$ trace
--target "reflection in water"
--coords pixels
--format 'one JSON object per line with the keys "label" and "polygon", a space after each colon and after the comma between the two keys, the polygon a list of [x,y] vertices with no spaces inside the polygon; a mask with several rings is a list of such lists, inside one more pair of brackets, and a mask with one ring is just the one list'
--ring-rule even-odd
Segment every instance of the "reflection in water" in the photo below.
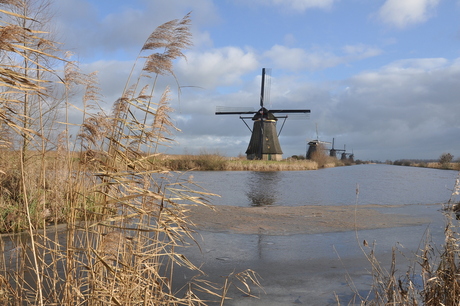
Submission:
{"label": "reflection in water", "polygon": [[450,171],[413,167],[405,167],[372,164],[347,167],[340,167],[309,171],[254,172],[246,171],[193,171],[194,180],[201,186],[213,193],[219,194],[221,198],[212,198],[212,205],[245,206],[258,206],[269,205],[276,206],[331,205],[356,205],[356,188],[359,184],[359,204],[374,204],[387,205],[410,204],[427,204],[446,203],[451,197],[451,189],[457,177],[457,171]]}
{"label": "reflection in water", "polygon": [[276,171],[263,172],[259,171],[253,171],[248,175],[247,180],[247,187],[248,185],[247,195],[249,199],[252,206],[265,206],[272,205],[278,202],[278,197],[279,195],[277,190],[278,184],[281,180],[282,176],[282,172]]}

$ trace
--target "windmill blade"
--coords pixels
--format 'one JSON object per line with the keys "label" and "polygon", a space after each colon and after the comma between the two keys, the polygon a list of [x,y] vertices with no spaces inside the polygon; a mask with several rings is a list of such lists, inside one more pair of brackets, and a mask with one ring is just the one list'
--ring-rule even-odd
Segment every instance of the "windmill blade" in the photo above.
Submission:
{"label": "windmill blade", "polygon": [[256,113],[256,110],[254,108],[250,107],[230,107],[218,106],[217,105],[215,114],[218,115],[223,115],[242,114],[252,114]]}
{"label": "windmill blade", "polygon": [[276,118],[289,118],[289,120],[303,120],[311,118],[309,113],[293,113],[295,114],[276,115]]}
{"label": "windmill blade", "polygon": [[264,107],[264,103],[266,104],[270,102],[270,97],[271,77],[271,68],[262,68],[261,88],[260,101],[260,108]]}
{"label": "windmill blade", "polygon": [[274,113],[309,113],[312,111],[305,109],[276,109],[274,110],[269,110],[269,112]]}
{"label": "windmill blade", "polygon": [[271,83],[271,68],[263,68],[262,70],[261,91],[261,97],[260,106],[264,108],[264,104],[266,105],[270,104]]}
{"label": "windmill blade", "polygon": [[[270,113],[289,114],[290,114],[289,117],[291,119],[309,119],[310,115],[310,110],[302,109],[294,109],[286,110],[288,109],[283,110],[279,109],[274,109],[276,110],[269,110]],[[282,116],[278,116],[278,115],[275,117],[282,118]],[[288,117],[286,114],[285,117]]]}
{"label": "windmill blade", "polygon": [[262,69],[261,86],[260,102],[260,106],[262,109],[264,102],[264,94],[265,78],[265,68]]}
{"label": "windmill blade", "polygon": [[323,141],[316,139],[307,139],[307,142],[314,142],[318,144],[327,144],[327,145],[331,144],[331,142]]}

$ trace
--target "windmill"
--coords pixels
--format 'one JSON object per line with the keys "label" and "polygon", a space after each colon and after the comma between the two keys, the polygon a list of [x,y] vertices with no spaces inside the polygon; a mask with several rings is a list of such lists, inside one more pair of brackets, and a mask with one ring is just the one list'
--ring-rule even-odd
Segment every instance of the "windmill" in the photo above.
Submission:
{"label": "windmill", "polygon": [[337,152],[342,152],[342,154],[346,151],[344,145],[344,150],[336,149],[334,148],[334,144],[335,140],[333,137],[332,146],[332,147],[330,151],[330,155],[331,157],[335,157],[336,159],[337,155]]}
{"label": "windmill", "polygon": [[308,141],[308,148],[306,154],[306,159],[312,159],[314,155],[314,153],[318,151],[318,149],[320,149],[325,150],[324,145],[328,144],[332,144],[330,142],[320,141],[319,138],[318,131],[318,127],[316,123],[316,139]]}
{"label": "windmill", "polygon": [[[306,114],[310,113],[310,110],[302,109],[293,110],[279,109],[275,109],[269,110],[264,107],[264,93],[269,93],[268,89],[265,85],[266,77],[266,68],[262,68],[262,75],[260,101],[260,109],[257,111],[253,110],[229,110],[221,108],[218,108],[215,113],[217,115],[254,115],[251,117],[240,117],[252,133],[248,147],[246,151],[247,159],[251,160],[255,159],[264,160],[281,160],[283,152],[282,152],[278,137],[279,133],[277,134],[276,123],[280,117],[285,119],[280,130],[280,133],[288,115],[278,116],[273,115],[276,113],[285,114],[289,113]],[[250,118],[253,122],[253,126],[252,130],[244,120]]]}
{"label": "windmill", "polygon": [[352,153],[346,153],[346,145],[344,145],[344,149],[343,150],[334,148],[334,141],[335,139],[333,137],[332,147],[330,151],[330,156],[336,158],[337,158],[337,152],[341,152],[341,158],[339,158],[343,161],[354,162],[354,154],[352,150]]}
{"label": "windmill", "polygon": [[341,160],[344,161],[348,161],[353,163],[354,161],[354,154],[352,149],[352,153],[346,153],[346,147],[344,144],[344,149],[342,154],[341,155]]}

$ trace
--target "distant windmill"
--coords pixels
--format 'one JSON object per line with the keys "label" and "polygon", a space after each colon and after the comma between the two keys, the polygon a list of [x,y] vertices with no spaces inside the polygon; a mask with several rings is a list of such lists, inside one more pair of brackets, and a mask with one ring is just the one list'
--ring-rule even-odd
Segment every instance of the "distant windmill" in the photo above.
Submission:
{"label": "distant windmill", "polygon": [[[215,115],[244,115],[255,114],[251,117],[240,117],[249,129],[252,134],[248,147],[246,151],[247,159],[251,160],[255,159],[264,160],[281,160],[283,152],[282,152],[278,137],[280,135],[277,133],[276,124],[278,118],[284,118],[286,121],[287,115],[275,117],[274,113],[280,113],[284,114],[289,113],[295,113],[306,114],[310,113],[310,110],[302,109],[293,110],[279,109],[268,110],[264,106],[264,96],[266,89],[267,91],[267,96],[269,92],[265,87],[266,70],[264,67],[262,70],[261,92],[260,99],[260,108],[258,111],[252,110],[234,110],[219,108],[216,111]],[[252,119],[253,123],[253,129],[251,130],[247,123],[243,119]],[[284,122],[280,130],[281,133]]]}
{"label": "distant windmill", "polygon": [[318,128],[316,123],[316,139],[308,141],[308,148],[306,154],[306,159],[313,159],[311,158],[315,155],[313,154],[319,150],[317,149],[325,149],[323,145],[328,144],[331,142],[319,141]]}
{"label": "distant windmill", "polygon": [[354,155],[352,150],[352,153],[346,153],[346,145],[344,145],[344,149],[343,150],[337,149],[334,148],[334,139],[333,137],[332,147],[330,151],[330,156],[333,157],[337,158],[337,152],[341,152],[341,157],[340,159],[345,162],[354,162]]}
{"label": "distant windmill", "polygon": [[346,153],[346,147],[344,144],[344,149],[342,154],[341,155],[341,160],[344,161],[348,161],[353,163],[354,161],[354,154],[352,149],[352,153]]}
{"label": "distant windmill", "polygon": [[333,137],[332,146],[332,147],[330,151],[330,156],[333,157],[337,157],[337,152],[343,152],[343,154],[346,150],[345,149],[343,150],[335,149],[334,146],[335,139]]}

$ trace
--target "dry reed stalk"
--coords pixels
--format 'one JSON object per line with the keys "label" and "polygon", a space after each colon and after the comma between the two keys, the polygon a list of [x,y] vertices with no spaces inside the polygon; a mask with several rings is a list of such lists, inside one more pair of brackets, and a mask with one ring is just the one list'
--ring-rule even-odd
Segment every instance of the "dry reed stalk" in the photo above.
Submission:
{"label": "dry reed stalk", "polygon": [[[17,259],[13,274],[5,273],[10,267],[5,256],[1,264],[0,293],[8,295],[7,301],[17,305],[37,303],[63,305],[205,305],[196,292],[200,291],[215,297],[219,301],[225,299],[227,287],[218,287],[204,280],[194,279],[195,284],[178,289],[173,278],[175,266],[182,266],[200,273],[199,269],[179,252],[181,248],[195,242],[183,204],[208,205],[207,198],[213,194],[195,190],[190,182],[179,180],[170,181],[165,171],[155,168],[151,161],[157,154],[158,146],[170,141],[170,130],[176,130],[169,118],[169,90],[164,91],[158,103],[152,103],[157,76],[167,74],[173,75],[172,60],[184,56],[181,50],[190,46],[189,16],[170,22],[156,29],[144,44],[138,59],[144,51],[161,49],[161,53],[154,53],[146,57],[143,72],[156,75],[150,94],[146,94],[147,86],[136,93],[142,76],[133,85],[129,85],[130,75],[120,99],[115,104],[111,115],[104,114],[98,106],[100,98],[96,74],[82,75],[73,63],[68,64],[65,72],[66,90],[70,97],[72,85],[85,87],[82,112],[84,117],[78,139],[82,155],[79,164],[72,164],[70,152],[65,158],[50,157],[46,148],[50,141],[42,136],[45,110],[40,107],[37,119],[27,109],[23,115],[15,116],[17,106],[28,102],[13,98],[17,92],[28,92],[40,96],[45,79],[40,76],[32,79],[30,71],[45,70],[36,59],[49,54],[16,42],[25,32],[16,27],[5,26],[0,28],[0,51],[11,52],[32,63],[24,75],[14,71],[13,66],[0,66],[0,85],[10,89],[0,95],[1,102],[0,116],[1,124],[22,137],[27,146],[37,136],[38,154],[29,150],[19,157],[17,165],[21,165],[17,183],[21,191],[15,199],[13,193],[2,199],[9,203],[15,200],[24,205],[16,213],[27,216],[27,221],[17,227],[27,229],[28,240],[17,239],[11,247]],[[260,284],[252,271],[234,275],[242,285],[237,288],[251,294],[247,282]],[[58,227],[45,229],[39,234],[36,229],[48,222],[56,223],[64,218],[67,223],[65,235],[58,231]],[[58,152],[70,149],[69,139],[58,141]],[[38,32],[30,31],[28,37],[31,41],[38,38]],[[3,179],[0,189],[7,190],[8,186]],[[46,220],[42,215],[48,210],[51,218]],[[38,129],[31,123],[36,119],[40,125]],[[69,137],[68,128],[61,137]],[[11,176],[10,169],[4,173]],[[60,201],[66,206],[57,206]],[[34,172],[34,166],[38,166],[38,171]]]}
{"label": "dry reed stalk", "polygon": [[[460,240],[458,226],[454,225],[452,209],[454,199],[458,194],[459,179],[457,178],[449,202],[443,206],[446,225],[444,233],[445,241],[438,252],[435,243],[426,237],[425,245],[419,250],[418,261],[412,261],[409,269],[404,276],[396,276],[396,248],[393,248],[390,269],[386,270],[375,256],[375,244],[368,255],[361,244],[360,247],[372,268],[373,283],[372,288],[367,296],[360,295],[351,281],[352,289],[355,293],[361,305],[423,305],[430,306],[444,305],[455,306],[460,304]],[[422,283],[417,282],[417,274],[421,277]],[[357,187],[357,202],[359,193],[359,187]]]}
{"label": "dry reed stalk", "polygon": [[[189,27],[191,22],[190,13],[180,20],[173,20],[156,28],[148,38],[141,49],[129,76],[122,94],[122,98],[118,102],[113,114],[115,126],[109,145],[110,150],[116,151],[119,144],[119,139],[125,131],[125,125],[129,117],[134,121],[139,122],[139,126],[146,122],[148,113],[151,113],[151,100],[158,76],[161,75],[170,74],[175,77],[172,67],[172,61],[179,57],[184,57],[182,50],[191,46],[191,35]],[[139,95],[138,99],[147,101],[142,110],[145,119],[137,121],[128,104],[134,98],[134,94],[141,82],[142,75],[140,75],[134,85],[129,85],[135,65],[145,51],[155,51],[160,49],[160,52],[156,52],[144,57],[146,59],[142,71],[148,74],[155,74],[150,96]],[[128,129],[126,136],[130,137],[132,130]],[[142,142],[143,132],[140,137],[137,141]]]}
{"label": "dry reed stalk", "polygon": [[[192,291],[185,292],[186,298],[180,298],[174,288],[173,273],[175,266],[184,266],[199,272],[199,269],[177,250],[189,240],[194,241],[184,209],[180,203],[193,203],[206,206],[206,197],[211,194],[193,190],[181,181],[169,182],[165,174],[159,174],[160,170],[152,170],[149,154],[145,155],[140,150],[142,146],[147,152],[152,144],[157,152],[157,145],[168,139],[161,135],[165,132],[164,127],[169,125],[167,97],[168,91],[164,92],[156,110],[152,108],[151,96],[144,93],[144,87],[134,99],[136,84],[130,90],[123,93],[122,98],[117,101],[109,120],[113,122],[112,132],[102,134],[109,144],[108,149],[96,148],[92,138],[98,130],[94,121],[88,121],[84,127],[87,136],[79,138],[88,143],[82,147],[97,149],[89,162],[97,172],[99,184],[93,185],[93,192],[101,196],[95,197],[95,207],[103,207],[104,218],[98,220],[99,210],[85,212],[89,220],[97,220],[97,222],[84,228],[80,239],[73,247],[77,249],[86,249],[83,253],[84,257],[76,257],[73,261],[79,264],[87,263],[88,270],[83,278],[89,290],[87,297],[91,304],[109,303],[127,305],[144,303],[148,305],[169,304],[204,304]],[[166,62],[156,70],[152,66],[159,56],[152,56],[144,68],[161,75],[161,71],[172,72]],[[179,54],[170,41],[166,47],[167,51],[162,60],[169,61]],[[174,21],[162,27],[160,33],[169,28],[174,34],[185,24]],[[154,118],[152,130],[148,130],[146,117],[145,113]],[[181,29],[181,35],[188,35],[188,31]],[[151,36],[149,42],[157,40],[159,37]],[[82,290],[73,289],[86,297]],[[138,120],[136,115],[139,111],[142,119]],[[212,290],[200,288],[209,294]],[[120,238],[112,240],[111,236]]]}

